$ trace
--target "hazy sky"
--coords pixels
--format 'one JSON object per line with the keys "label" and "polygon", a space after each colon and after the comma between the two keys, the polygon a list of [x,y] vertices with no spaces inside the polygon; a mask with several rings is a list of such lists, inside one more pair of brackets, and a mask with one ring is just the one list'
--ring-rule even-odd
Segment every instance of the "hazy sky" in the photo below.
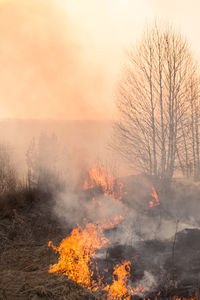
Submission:
{"label": "hazy sky", "polygon": [[113,91],[119,76],[125,53],[125,49],[136,42],[146,24],[153,21],[155,17],[165,21],[169,21],[176,26],[188,37],[197,56],[200,60],[200,0],[194,0],[52,0],[0,0],[0,117],[67,119],[108,119],[113,118],[115,109]]}

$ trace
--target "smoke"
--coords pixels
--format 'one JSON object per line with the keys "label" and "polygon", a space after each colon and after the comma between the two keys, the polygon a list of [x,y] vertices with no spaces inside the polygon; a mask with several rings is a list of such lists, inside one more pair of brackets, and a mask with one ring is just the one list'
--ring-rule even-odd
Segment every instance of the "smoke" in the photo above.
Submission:
{"label": "smoke", "polygon": [[[144,275],[142,279],[138,281],[137,282],[137,286],[141,286],[143,288],[143,292],[142,293],[138,293],[138,295],[142,296],[145,295],[143,294],[148,295],[149,291],[151,294],[152,290],[153,290],[157,288],[158,286],[156,278],[149,272],[145,270],[144,273]],[[132,283],[130,283],[130,287],[133,288],[135,288]]]}
{"label": "smoke", "polygon": [[125,186],[122,195],[122,202],[113,198],[112,196],[95,193],[95,200],[92,192],[83,191],[84,174],[87,174],[83,172],[83,176],[78,180],[79,188],[77,192],[70,186],[56,196],[54,206],[54,211],[63,224],[67,224],[73,228],[78,224],[84,224],[84,222],[89,222],[96,223],[104,221],[106,219],[111,221],[117,216],[122,216],[123,220],[117,228],[117,230],[110,231],[108,235],[113,244],[117,244],[135,246],[138,242],[148,240],[158,240],[162,241],[169,240],[173,240],[175,234],[186,228],[200,228],[198,213],[196,209],[198,202],[199,186],[195,184],[183,182],[178,184],[174,183],[174,187],[169,188],[169,190],[163,192],[162,190],[158,193],[160,205],[150,208],[149,203],[152,198],[152,186],[155,184],[147,177],[138,175],[121,178]]}
{"label": "smoke", "polygon": [[115,199],[108,195],[100,195],[95,198],[88,200],[85,196],[80,193],[76,193],[68,190],[57,195],[54,205],[54,211],[56,215],[57,215],[64,226],[68,225],[73,228],[78,224],[82,225],[86,222],[96,223],[102,224],[108,221],[113,221],[116,216],[120,216],[125,217],[125,211],[123,203]]}
{"label": "smoke", "polygon": [[[15,146],[11,156],[15,159],[16,169],[22,169],[22,178],[27,171],[26,152],[34,135],[37,142],[42,131],[49,133],[54,132],[61,143],[58,158],[58,170],[67,180],[67,187],[56,193],[52,209],[63,226],[73,228],[78,224],[83,225],[87,222],[100,223],[107,219],[112,221],[115,216],[123,216],[123,221],[115,228],[107,233],[112,245],[117,245],[129,246],[144,254],[145,249],[144,244],[148,241],[159,241],[159,246],[173,241],[176,231],[180,233],[184,228],[199,228],[200,224],[198,208],[200,187],[190,182],[183,182],[177,185],[171,190],[163,192],[159,190],[160,206],[150,208],[149,203],[151,196],[153,182],[144,176],[138,177],[132,176],[123,178],[127,194],[121,202],[107,195],[98,194],[93,201],[87,192],[80,191],[84,172],[95,160],[97,156],[109,158],[106,146],[112,127],[110,122],[80,122],[76,123],[70,122],[46,121],[33,122],[29,119],[40,119],[97,120],[114,118],[113,91],[124,55],[123,51],[141,32],[146,17],[153,17],[152,6],[145,1],[96,1],[86,0],[82,2],[58,0],[13,0],[0,2],[0,37],[1,41],[0,58],[0,78],[1,86],[0,90],[1,108],[0,117],[26,118],[30,121],[9,121],[1,122],[0,130],[1,138]],[[164,269],[165,258],[160,257],[160,248],[155,255],[153,245],[148,246],[147,253],[145,257],[147,264],[144,269],[142,279],[137,282],[143,286],[147,292],[158,284],[156,277],[150,273],[147,269],[152,261]],[[45,153],[46,165],[52,166],[52,156]],[[123,174],[128,175],[128,170],[123,166]],[[48,144],[46,148],[52,150],[52,145]],[[79,191],[73,188],[79,184]],[[174,14],[178,12],[173,6]],[[161,9],[157,5],[157,12]]]}
{"label": "smoke", "polygon": [[[0,32],[1,40],[0,59],[1,69],[0,73],[1,85],[0,93],[2,109],[0,117],[35,118],[68,119],[111,119],[113,114],[112,92],[120,65],[119,60],[124,34],[118,32],[117,40],[113,38],[114,25],[117,24],[117,20],[110,23],[110,16],[119,16],[119,12],[108,7],[108,14],[105,18],[106,24],[102,24],[106,3],[92,5],[91,0],[83,5],[79,3],[75,4],[70,1],[58,1],[32,0],[28,1],[20,0],[0,2]],[[121,21],[121,25],[124,25],[125,16]],[[95,19],[90,17],[95,13]],[[91,11],[85,12],[86,7]]]}
{"label": "smoke", "polygon": [[[103,248],[95,254],[94,258],[97,262],[102,270],[109,264],[111,270],[113,266],[122,261],[131,261],[131,271],[129,283],[129,287],[134,290],[137,287],[141,287],[142,292],[138,292],[139,296],[147,295],[173,284],[170,275],[172,277],[174,265],[177,267],[177,275],[180,281],[189,278],[194,278],[193,272],[186,272],[189,262],[182,273],[183,257],[183,253],[191,260],[191,254],[199,247],[199,243],[193,242],[186,247],[187,244],[199,235],[199,230],[195,229],[198,225],[197,211],[195,212],[196,203],[199,193],[199,185],[190,183],[188,186],[186,182],[176,182],[167,190],[158,190],[159,182],[153,183],[151,179],[145,176],[132,176],[123,178],[126,193],[124,193],[122,202],[108,195],[104,195],[97,190],[92,190],[82,191],[83,181],[78,191],[69,187],[55,195],[53,210],[63,227],[72,229],[78,225],[84,226],[88,222],[99,224],[105,223],[105,218],[112,221],[115,216],[121,216],[124,218],[117,225],[103,232],[110,242]],[[153,184],[154,184],[159,196],[160,206],[149,207]],[[172,261],[173,253],[175,253],[175,262]],[[183,210],[180,203],[186,207]],[[194,264],[196,258],[190,263]],[[92,197],[95,193],[95,199]]]}
{"label": "smoke", "polygon": [[[120,72],[121,65],[124,59],[124,52],[130,44],[135,42],[142,32],[145,23],[160,15],[169,19],[169,10],[173,18],[172,22],[179,23],[191,37],[197,49],[199,49],[198,34],[198,16],[195,24],[194,13],[197,14],[198,9],[193,9],[198,6],[197,1],[193,0],[194,4],[181,3],[182,10],[179,9],[180,5],[170,2],[160,5],[159,1],[133,1],[129,0],[123,1],[97,1],[87,0],[83,1],[45,0],[9,0],[0,2],[0,37],[1,41],[0,58],[1,69],[0,73],[1,87],[0,91],[1,105],[1,117],[34,118],[69,119],[112,119],[115,115],[114,110],[113,89]],[[183,8],[186,13],[182,20]],[[188,22],[184,22],[187,14]]]}

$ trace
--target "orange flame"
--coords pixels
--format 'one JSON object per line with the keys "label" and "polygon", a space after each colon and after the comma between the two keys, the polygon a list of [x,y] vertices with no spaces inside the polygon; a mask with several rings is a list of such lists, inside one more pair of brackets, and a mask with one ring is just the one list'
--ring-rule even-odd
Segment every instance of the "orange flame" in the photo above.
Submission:
{"label": "orange flame", "polygon": [[[102,279],[98,276],[98,280],[92,280],[93,272],[90,267],[91,267],[92,263],[91,259],[94,255],[96,250],[104,246],[108,241],[103,234],[102,227],[90,223],[87,224],[85,229],[79,226],[73,230],[70,236],[62,241],[59,247],[55,247],[52,242],[48,242],[50,247],[51,245],[54,250],[59,252],[60,256],[57,264],[51,265],[49,272],[52,273],[60,273],[64,275],[68,275],[69,278],[75,281],[82,286],[95,291],[99,288],[103,290],[108,291],[108,299],[130,299],[129,295],[133,293],[133,291],[127,287],[127,281],[130,271],[130,262],[125,262],[121,265],[117,265],[114,269],[113,276],[113,284],[104,286],[102,283]],[[116,275],[117,279],[114,279]]]}
{"label": "orange flame", "polygon": [[[122,263],[122,265],[118,265],[114,268],[113,277],[113,281],[112,285],[108,285],[104,288],[108,291],[108,295],[109,299],[128,299],[126,300],[130,299],[130,292],[127,286],[127,280],[129,276],[130,272],[130,261]],[[115,280],[115,275],[118,278],[116,279]]]}
{"label": "orange flame", "polygon": [[122,199],[123,190],[124,186],[122,182],[117,182],[115,178],[110,174],[106,168],[100,167],[99,167],[95,165],[91,168],[93,169],[88,170],[87,179],[86,178],[83,185],[83,189],[86,190],[99,187],[102,189],[103,193],[107,195],[111,195],[112,197],[121,201]]}
{"label": "orange flame", "polygon": [[[98,225],[89,223],[83,229],[80,225],[72,231],[71,235],[62,241],[59,247],[54,246],[52,242],[48,243],[55,251],[59,252],[59,256],[58,263],[50,266],[49,273],[60,273],[67,276],[82,286],[91,289],[95,291],[99,288],[108,292],[108,299],[130,299],[130,295],[135,292],[127,286],[127,281],[130,271],[130,262],[125,262],[121,265],[117,265],[114,269],[113,276],[113,283],[110,285],[103,286],[102,279],[98,274],[98,270],[96,266],[95,270],[92,262],[92,258],[97,250],[101,248],[109,242],[107,238],[103,235],[103,230],[113,227],[120,222],[123,218],[122,216],[115,216],[112,221],[105,217],[103,222],[99,222]],[[117,183],[117,189],[116,186],[116,180],[111,176],[110,176],[105,168],[99,168],[95,166],[88,173],[88,180],[85,180],[84,185],[84,190],[91,188],[100,187],[105,195],[110,195],[114,198],[120,200],[122,199],[122,192],[123,186],[121,183]],[[98,279],[94,280],[94,270],[96,271]],[[102,202],[98,201],[98,206],[103,206]],[[96,201],[94,196],[91,200]]]}
{"label": "orange flame", "polygon": [[[104,289],[108,291],[108,297],[110,300],[114,300],[119,299],[119,300],[124,299],[128,300],[132,298],[131,297],[130,295],[134,296],[140,294],[144,292],[144,289],[139,285],[138,287],[134,288],[130,288],[127,284],[128,279],[130,275],[130,267],[131,261],[126,261],[128,262],[123,262],[120,266],[119,264],[114,268],[113,277],[113,282],[111,285],[107,285]],[[117,277],[116,279],[114,278]]]}
{"label": "orange flame", "polygon": [[158,195],[154,187],[152,185],[152,190],[151,197],[152,195],[152,200],[149,201],[149,207],[161,206],[160,205],[160,203]]}
{"label": "orange flame", "polygon": [[63,240],[58,248],[53,245],[51,241],[49,244],[53,247],[53,249],[59,252],[60,256],[57,264],[51,265],[49,272],[52,273],[60,273],[66,275],[70,278],[75,281],[81,285],[90,289],[95,289],[96,283],[92,280],[93,272],[90,268],[91,264],[91,258],[94,254],[96,250],[104,246],[108,241],[103,234],[102,229],[96,225],[91,223],[87,224],[85,229],[79,226],[72,231],[71,235]]}
{"label": "orange flame", "polygon": [[[50,240],[49,245],[57,252],[59,252],[58,264],[50,265],[49,273],[59,273],[67,276],[82,286],[95,291],[99,288],[108,292],[108,300],[127,300],[131,299],[131,295],[135,295],[144,294],[144,289],[140,285],[135,288],[128,287],[128,279],[130,275],[130,261],[126,261],[121,264],[116,265],[113,272],[113,280],[112,284],[104,285],[98,271],[97,266],[94,270],[94,265],[92,259],[97,250],[101,248],[110,241],[104,236],[103,231],[114,226],[120,222],[123,218],[122,216],[117,216],[111,221],[105,218],[104,222],[97,224],[88,223],[84,228],[79,226],[72,231],[71,235],[62,241],[59,247],[54,246]],[[100,168],[95,166],[90,170],[88,172],[88,179],[84,181],[84,190],[91,188],[100,187],[105,195],[110,195],[114,198],[120,200],[122,199],[123,189],[124,188],[123,184],[118,182],[111,176],[110,176],[105,168]],[[152,199],[149,203],[149,207],[159,206],[160,204],[158,195],[154,187],[152,187],[152,194],[151,192]],[[193,297],[185,298],[173,297],[173,300],[196,300],[199,298]],[[94,271],[96,269],[97,279],[93,280]],[[97,205],[102,206],[102,204],[99,200]],[[116,193],[116,183],[119,190]],[[95,196],[91,200],[96,201]],[[105,272],[108,272],[108,269],[104,269]],[[147,299],[143,296],[143,300]],[[155,300],[158,299],[156,295]]]}

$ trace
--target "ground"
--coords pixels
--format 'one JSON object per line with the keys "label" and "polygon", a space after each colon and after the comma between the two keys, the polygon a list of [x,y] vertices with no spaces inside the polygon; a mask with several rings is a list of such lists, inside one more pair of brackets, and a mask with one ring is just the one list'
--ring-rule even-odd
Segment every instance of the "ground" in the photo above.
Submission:
{"label": "ground", "polygon": [[0,300],[28,300],[26,299],[36,300],[43,299],[41,300],[54,299],[58,300],[73,299],[97,299],[94,295],[85,289],[80,287],[65,276],[56,275],[48,273],[49,265],[56,262],[56,256],[52,249],[48,247],[48,241],[51,240],[59,242],[64,236],[63,230],[48,208],[47,201],[43,201],[48,195],[41,195],[36,197],[31,193],[17,195],[18,199],[12,195],[5,200],[1,200],[0,229]]}
{"label": "ground", "polygon": [[[48,273],[49,266],[57,261],[57,256],[52,248],[48,247],[48,242],[52,240],[55,245],[59,245],[62,239],[70,233],[72,228],[63,225],[53,212],[53,202],[54,196],[37,190],[23,189],[0,196],[0,300],[43,300],[54,299],[58,300],[75,299],[103,299],[101,292],[95,293],[81,287],[65,276]],[[110,262],[110,269],[121,260],[120,252],[124,259],[128,260],[134,255],[137,259],[133,264],[133,281],[140,281],[147,270],[156,278],[158,291],[162,291],[159,299],[167,299],[172,295],[189,297],[200,293],[200,282],[199,278],[200,270],[200,236],[199,202],[200,186],[176,182],[172,190],[159,193],[161,205],[152,209],[148,208],[149,194],[143,195],[144,188],[139,188],[139,184],[144,187],[144,181],[139,178],[137,184],[137,190],[131,180],[130,191],[127,187],[128,195],[134,195],[131,203],[127,197],[128,211],[135,210],[141,215],[140,220],[149,223],[157,220],[159,225],[157,229],[159,234],[161,225],[172,223],[174,227],[170,238],[159,240],[157,233],[149,240],[143,238],[142,232],[136,233],[141,236],[141,242],[129,246],[125,244],[113,246],[108,252],[106,264]],[[183,227],[177,234],[175,239],[177,215],[182,223],[189,225],[189,220],[195,221],[196,228]],[[121,232],[115,228],[111,232],[107,232],[107,236],[114,236],[114,231]],[[130,222],[130,218],[125,219],[125,229]],[[136,196],[131,190],[139,191]],[[133,233],[138,228],[132,227]],[[159,274],[164,274],[163,280]],[[104,264],[106,261],[98,262]],[[175,240],[174,249],[173,244]]]}

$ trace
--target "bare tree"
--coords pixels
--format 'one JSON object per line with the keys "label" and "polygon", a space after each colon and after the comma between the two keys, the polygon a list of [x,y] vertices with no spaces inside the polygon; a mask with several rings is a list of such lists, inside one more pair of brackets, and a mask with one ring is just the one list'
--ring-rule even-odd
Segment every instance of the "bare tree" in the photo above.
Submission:
{"label": "bare tree", "polygon": [[[179,160],[179,167],[183,162],[180,150],[185,145],[189,148],[186,134],[186,130],[188,125],[188,118],[187,118],[189,102],[188,93],[188,84],[191,79],[191,74],[195,72],[196,65],[193,62],[193,57],[187,42],[185,38],[170,27],[160,27],[155,23],[152,28],[146,30],[140,42],[136,48],[129,51],[127,56],[128,60],[124,68],[123,76],[118,85],[117,96],[117,106],[119,113],[119,119],[114,126],[114,146],[129,163],[133,167],[138,168],[148,174],[164,179],[171,179]],[[183,151],[187,155],[188,148]],[[195,98],[197,91],[193,90]]]}
{"label": "bare tree", "polygon": [[189,130],[187,136],[185,139],[187,142],[187,147],[188,151],[187,155],[189,158],[188,163],[189,161],[190,172],[193,176],[194,180],[199,180],[200,178],[200,168],[199,145],[199,119],[200,117],[199,112],[200,106],[199,108],[200,92],[200,80],[198,72],[199,71],[194,68],[194,66],[190,67],[190,77],[188,81],[187,87],[188,107],[187,121]]}

